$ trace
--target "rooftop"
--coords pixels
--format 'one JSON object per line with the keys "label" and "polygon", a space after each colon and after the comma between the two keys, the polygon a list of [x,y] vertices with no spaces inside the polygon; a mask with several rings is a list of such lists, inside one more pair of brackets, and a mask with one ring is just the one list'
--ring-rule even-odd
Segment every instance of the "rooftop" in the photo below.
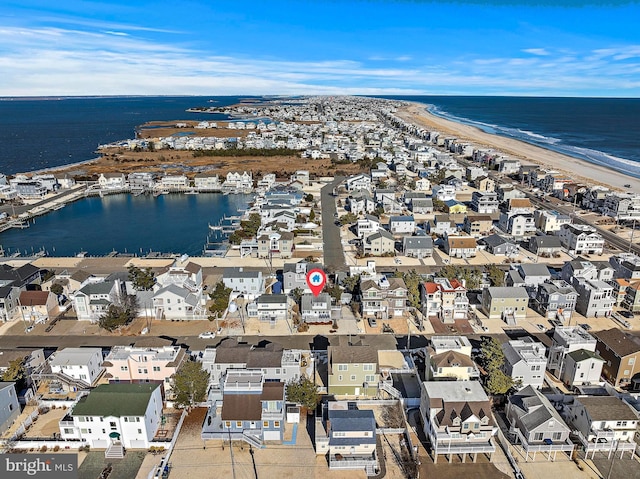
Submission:
{"label": "rooftop", "polygon": [[99,416],[103,417],[144,416],[153,392],[161,385],[149,383],[113,383],[100,385],[94,389],[86,396],[82,397],[74,407],[71,413],[72,416]]}

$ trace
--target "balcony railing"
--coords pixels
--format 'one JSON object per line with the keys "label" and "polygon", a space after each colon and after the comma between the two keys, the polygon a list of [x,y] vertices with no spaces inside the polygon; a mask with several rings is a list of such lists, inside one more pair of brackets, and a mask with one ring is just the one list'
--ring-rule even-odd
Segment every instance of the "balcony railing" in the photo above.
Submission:
{"label": "balcony railing", "polygon": [[332,469],[363,469],[377,464],[377,460],[373,457],[367,456],[344,456],[340,459],[336,459],[334,454],[330,455],[329,468]]}
{"label": "balcony railing", "polygon": [[435,442],[435,454],[453,454],[476,453],[491,453],[495,452],[495,445],[491,439],[475,442],[472,441],[468,442],[463,439],[457,439],[450,441],[447,440]]}
{"label": "balcony railing", "polygon": [[281,419],[285,416],[284,415],[283,411],[272,411],[264,410],[263,408],[262,412],[261,417],[264,420],[272,419],[273,420],[277,420]]}
{"label": "balcony railing", "polygon": [[517,427],[515,431],[519,441],[527,452],[542,452],[540,451],[548,452],[563,451],[571,453],[574,450],[575,446],[568,438],[563,442],[555,441],[550,444],[538,443],[529,443],[521,432]]}

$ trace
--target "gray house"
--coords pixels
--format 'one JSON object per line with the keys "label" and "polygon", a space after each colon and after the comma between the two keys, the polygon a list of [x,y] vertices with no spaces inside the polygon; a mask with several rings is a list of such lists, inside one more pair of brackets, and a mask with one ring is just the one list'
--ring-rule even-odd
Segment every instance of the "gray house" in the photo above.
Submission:
{"label": "gray house", "polygon": [[231,267],[223,269],[223,278],[222,280],[225,287],[231,288],[233,292],[246,295],[248,299],[252,299],[264,293],[265,289],[265,282],[261,271],[246,271],[241,267]]}
{"label": "gray house", "polygon": [[405,256],[419,258],[431,257],[433,253],[433,242],[432,237],[424,236],[403,237],[403,251]]}
{"label": "gray house", "polygon": [[479,243],[485,245],[488,252],[494,255],[501,256],[506,256],[517,255],[519,251],[519,247],[516,242],[508,240],[505,238],[496,234],[491,235],[479,240]]}
{"label": "gray house", "polygon": [[301,299],[301,313],[303,322],[311,324],[329,324],[332,322],[331,311],[331,296],[327,293],[320,293],[317,297],[312,294],[304,294]]}
{"label": "gray house", "polygon": [[531,252],[539,256],[550,257],[562,251],[562,248],[560,240],[557,236],[551,235],[542,235],[538,236],[533,236],[529,239],[528,248]]}
{"label": "gray house", "polygon": [[550,280],[538,285],[532,304],[535,309],[541,314],[550,319],[557,317],[563,321],[568,321],[571,317],[575,308],[578,296],[576,290],[566,282],[562,280]]}
{"label": "gray house", "polygon": [[15,388],[15,383],[11,382],[0,382],[0,434],[1,434],[8,430],[20,414],[21,410],[18,401],[17,394]]}
{"label": "gray house", "polygon": [[295,289],[298,288],[304,293],[311,293],[306,281],[307,272],[313,269],[323,269],[322,264],[314,263],[299,262],[297,263],[285,263],[283,269],[283,291],[286,295]]}
{"label": "gray house", "polygon": [[539,391],[532,387],[528,386],[510,397],[505,410],[511,431],[515,433],[517,443],[521,444],[526,453],[526,461],[530,460],[528,454],[533,453],[533,461],[538,451],[551,457],[552,452],[554,461],[558,451],[565,452],[570,455],[574,449],[574,445],[569,438],[571,430],[563,420],[548,399]]}
{"label": "gray house", "polygon": [[520,382],[522,387],[529,386],[537,388],[541,388],[543,384],[544,380],[547,361],[546,356],[546,347],[541,343],[535,341],[530,337],[526,337],[522,339],[509,341],[502,346],[505,357],[505,363],[504,368],[507,375]]}

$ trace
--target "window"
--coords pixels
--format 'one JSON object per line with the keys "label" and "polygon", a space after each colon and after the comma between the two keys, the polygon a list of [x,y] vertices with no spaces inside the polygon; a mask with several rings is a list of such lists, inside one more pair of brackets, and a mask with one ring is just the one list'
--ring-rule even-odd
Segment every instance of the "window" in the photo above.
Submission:
{"label": "window", "polygon": [[634,365],[635,363],[635,358],[629,358],[628,361],[628,365]]}
{"label": "window", "polygon": [[363,370],[366,371],[373,371],[374,369],[373,365],[371,364],[364,364],[363,366]]}
{"label": "window", "polygon": [[153,370],[154,372],[158,372],[162,369],[158,366],[153,366]]}
{"label": "window", "polygon": [[341,375],[338,376],[338,381],[343,381],[343,376]]}
{"label": "window", "polygon": [[263,421],[263,428],[268,428],[269,426],[269,422],[267,421]]}
{"label": "window", "polygon": [[346,371],[348,370],[348,366],[345,364],[339,364],[338,367],[338,371]]}
{"label": "window", "polygon": [[241,428],[242,426],[242,421],[236,421],[236,426],[237,428]]}
{"label": "window", "polygon": [[280,426],[280,421],[274,421],[274,427],[279,428]]}
{"label": "window", "polygon": [[126,366],[121,366],[121,371],[128,371],[128,367]]}
{"label": "window", "polygon": [[231,422],[229,421],[225,421],[225,426],[226,428],[230,428],[231,426]]}
{"label": "window", "polygon": [[543,433],[539,432],[534,434],[534,441],[542,441],[544,436]]}
{"label": "window", "polygon": [[138,433],[138,434],[142,434],[142,429],[137,429]]}
{"label": "window", "polygon": [[562,436],[562,433],[560,432],[554,432],[552,438],[554,440],[560,440]]}
{"label": "window", "polygon": [[356,379],[356,375],[351,375],[350,378],[351,381],[355,381]]}

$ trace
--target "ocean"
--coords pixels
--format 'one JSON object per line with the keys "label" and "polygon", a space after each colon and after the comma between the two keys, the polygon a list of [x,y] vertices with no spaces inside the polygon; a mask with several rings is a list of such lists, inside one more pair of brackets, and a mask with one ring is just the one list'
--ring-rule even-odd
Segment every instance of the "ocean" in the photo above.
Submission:
{"label": "ocean", "polygon": [[484,131],[520,140],[613,169],[640,179],[640,98],[568,98],[512,97],[407,96],[401,97],[387,97],[424,103],[433,114],[459,122],[475,126]]}
{"label": "ocean", "polygon": [[48,256],[74,256],[82,251],[92,256],[102,256],[114,251],[143,255],[152,252],[184,254],[201,256],[209,231],[209,224],[216,225],[222,217],[238,215],[238,210],[245,209],[252,197],[248,195],[226,195],[215,193],[206,194],[202,193],[197,195],[169,194],[156,197],[149,195],[135,196],[124,194],[85,198],[43,216],[36,217],[29,228],[8,230],[0,234],[0,244],[8,256],[18,252],[25,256],[44,250]]}

